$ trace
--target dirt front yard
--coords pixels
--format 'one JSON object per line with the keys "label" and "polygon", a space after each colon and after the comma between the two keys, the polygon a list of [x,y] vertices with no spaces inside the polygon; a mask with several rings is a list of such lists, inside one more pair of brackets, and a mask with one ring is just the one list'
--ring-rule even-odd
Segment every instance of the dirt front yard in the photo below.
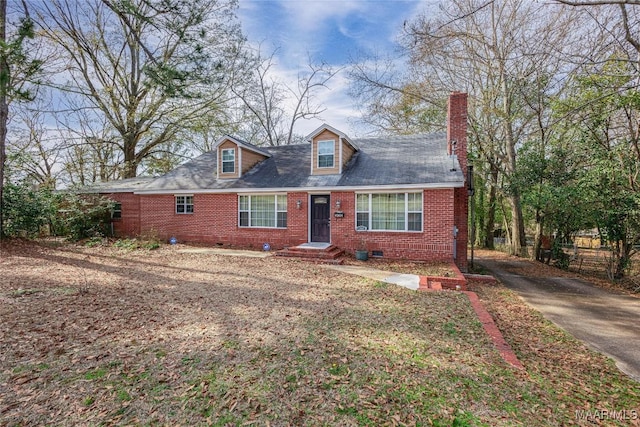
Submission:
{"label": "dirt front yard", "polygon": [[[567,394],[568,386],[552,381],[564,367],[545,364],[527,353],[527,361],[536,371],[514,371],[501,358],[485,334],[464,294],[453,292],[417,292],[329,270],[321,266],[290,259],[242,257],[179,252],[179,247],[164,246],[154,251],[44,244],[6,242],[0,252],[0,425],[408,425],[574,425],[576,409],[612,408],[640,401],[638,385],[618,374],[613,364],[563,336],[554,338],[554,352],[570,349],[564,361],[581,360],[580,371],[574,373],[582,391],[579,397]],[[537,331],[519,323],[517,340]],[[504,301],[506,294],[487,292],[484,298]],[[609,390],[593,385],[595,375]]]}

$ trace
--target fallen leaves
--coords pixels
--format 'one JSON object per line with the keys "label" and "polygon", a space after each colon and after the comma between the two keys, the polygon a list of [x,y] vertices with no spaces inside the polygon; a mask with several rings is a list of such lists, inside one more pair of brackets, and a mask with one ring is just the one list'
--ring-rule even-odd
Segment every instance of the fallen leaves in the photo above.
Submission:
{"label": "fallen leaves", "polygon": [[[418,293],[345,275],[295,260],[247,258],[178,253],[179,247],[164,247],[154,252],[58,245],[52,248],[19,241],[0,250],[0,322],[0,424],[130,424],[309,425],[381,425],[452,424],[455,419],[492,425],[539,424],[542,406],[553,408],[544,415],[551,424],[567,423],[575,396],[593,405],[610,403],[607,390],[623,402],[636,392],[608,370],[600,388],[587,378],[592,359],[573,347],[554,329],[546,326],[537,332],[541,320],[510,299],[508,292],[488,295],[503,331],[547,384],[540,384],[507,368],[483,332],[464,295],[452,292]],[[556,380],[560,366],[577,364],[576,376]],[[415,268],[414,262],[401,268]]]}

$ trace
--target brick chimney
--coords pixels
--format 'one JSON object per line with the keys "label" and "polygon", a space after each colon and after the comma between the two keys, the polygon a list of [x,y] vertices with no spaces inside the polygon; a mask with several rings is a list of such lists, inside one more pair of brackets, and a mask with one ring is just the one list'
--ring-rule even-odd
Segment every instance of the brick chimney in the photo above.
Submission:
{"label": "brick chimney", "polygon": [[447,114],[447,151],[449,155],[456,154],[462,171],[466,178],[467,160],[467,93],[458,92],[454,92],[449,96]]}
{"label": "brick chimney", "polygon": [[447,145],[448,155],[457,155],[461,170],[465,178],[465,186],[454,189],[454,222],[457,232],[454,240],[455,250],[455,264],[463,271],[467,271],[468,219],[468,198],[467,185],[466,181],[467,177],[467,93],[453,92],[449,97],[447,115]]}

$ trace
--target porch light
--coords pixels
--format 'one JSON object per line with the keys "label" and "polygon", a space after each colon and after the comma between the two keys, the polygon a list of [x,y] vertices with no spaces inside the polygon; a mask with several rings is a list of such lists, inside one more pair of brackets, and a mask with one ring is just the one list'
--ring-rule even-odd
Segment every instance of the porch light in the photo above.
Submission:
{"label": "porch light", "polygon": [[300,210],[302,205],[302,201],[301,200],[297,200],[296,205],[297,209]]}
{"label": "porch light", "polygon": [[335,205],[336,203],[336,208],[339,209],[341,208],[341,200],[337,199]]}

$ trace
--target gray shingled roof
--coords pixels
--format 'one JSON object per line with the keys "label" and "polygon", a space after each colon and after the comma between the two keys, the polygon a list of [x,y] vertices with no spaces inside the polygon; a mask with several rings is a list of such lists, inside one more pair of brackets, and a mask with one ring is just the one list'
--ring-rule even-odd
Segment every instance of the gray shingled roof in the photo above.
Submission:
{"label": "gray shingled roof", "polygon": [[[138,192],[165,192],[184,191],[262,189],[327,188],[339,187],[437,185],[452,187],[464,185],[464,178],[458,163],[446,154],[446,136],[443,132],[433,134],[376,138],[353,139],[360,149],[345,167],[341,175],[310,175],[311,151],[309,143],[305,144],[271,147],[266,149],[272,156],[257,165],[238,179],[216,179],[216,152],[208,152],[182,165],[170,172],[154,180]],[[451,172],[454,163],[456,170]]]}
{"label": "gray shingled roof", "polygon": [[131,178],[105,182],[93,183],[79,188],[80,191],[84,193],[109,193],[130,192],[134,192],[142,189],[154,180],[154,177],[134,177],[136,178]]}

